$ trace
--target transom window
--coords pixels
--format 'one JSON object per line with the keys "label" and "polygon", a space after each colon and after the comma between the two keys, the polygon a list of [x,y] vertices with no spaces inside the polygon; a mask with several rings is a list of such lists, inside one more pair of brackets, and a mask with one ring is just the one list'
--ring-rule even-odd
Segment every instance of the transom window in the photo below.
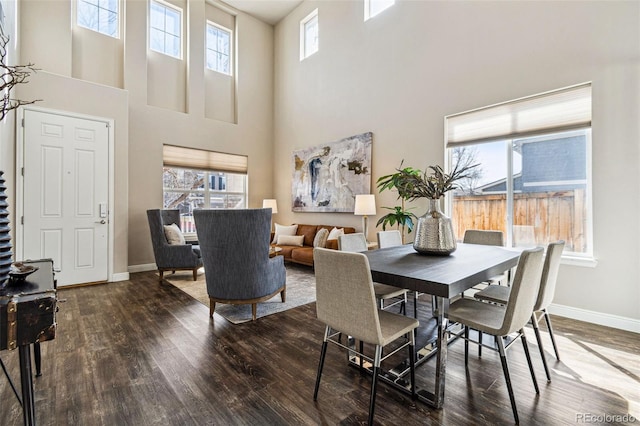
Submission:
{"label": "transom window", "polygon": [[232,32],[228,29],[208,21],[207,23],[206,42],[206,64],[207,68],[227,75],[231,75],[232,49]]}
{"label": "transom window", "polygon": [[446,117],[448,153],[452,163],[479,164],[465,181],[461,182],[452,199],[452,215],[456,228],[457,239],[461,240],[466,229],[502,230],[509,247],[545,246],[552,241],[565,240],[564,256],[591,260],[593,253],[592,233],[591,156],[591,84],[585,84]]}
{"label": "transom window", "polygon": [[394,4],[396,0],[364,0],[364,20],[366,21],[371,18],[372,18],[388,8]]}
{"label": "transom window", "polygon": [[182,59],[182,45],[181,41],[182,35],[182,10],[165,2],[154,0],[150,1],[150,32],[149,37],[150,49],[179,59]]}
{"label": "transom window", "polygon": [[310,56],[319,50],[319,32],[318,9],[316,9],[312,12],[300,22],[300,61]]}
{"label": "transom window", "polygon": [[118,0],[78,0],[77,5],[77,24],[85,28],[116,38],[119,36],[119,25]]}

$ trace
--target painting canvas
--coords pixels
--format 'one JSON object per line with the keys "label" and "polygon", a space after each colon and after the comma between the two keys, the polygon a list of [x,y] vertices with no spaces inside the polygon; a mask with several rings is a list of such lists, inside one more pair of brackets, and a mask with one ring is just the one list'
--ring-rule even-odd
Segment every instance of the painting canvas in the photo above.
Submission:
{"label": "painting canvas", "polygon": [[292,158],[293,177],[292,182],[292,211],[297,212],[354,212],[355,194],[369,194],[371,182],[371,154],[372,132],[365,133],[345,138],[339,141],[294,151]]}

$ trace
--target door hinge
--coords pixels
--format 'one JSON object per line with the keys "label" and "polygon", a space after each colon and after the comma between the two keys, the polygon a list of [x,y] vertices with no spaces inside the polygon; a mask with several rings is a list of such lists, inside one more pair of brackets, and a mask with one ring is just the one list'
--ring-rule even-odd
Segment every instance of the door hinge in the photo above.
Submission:
{"label": "door hinge", "polygon": [[110,123],[105,123],[107,128],[110,128]]}
{"label": "door hinge", "polygon": [[21,216],[21,225],[24,225],[24,216]]}
{"label": "door hinge", "polygon": [[21,176],[24,176],[24,167],[22,167],[21,170]]}
{"label": "door hinge", "polygon": [[21,120],[21,127],[25,128],[24,127],[25,123],[25,119],[23,117]]}

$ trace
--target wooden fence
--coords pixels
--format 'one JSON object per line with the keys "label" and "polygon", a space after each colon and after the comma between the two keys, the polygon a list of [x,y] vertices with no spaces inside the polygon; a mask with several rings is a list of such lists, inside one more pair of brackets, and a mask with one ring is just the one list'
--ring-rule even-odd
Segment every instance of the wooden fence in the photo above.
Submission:
{"label": "wooden fence", "polygon": [[[586,242],[586,213],[585,192],[582,188],[577,190],[537,193],[522,193],[514,194],[514,212],[513,216],[514,232],[514,246],[545,245],[550,242],[563,239],[566,243],[566,251],[583,252],[587,251]],[[453,203],[453,213],[452,218],[457,238],[461,242],[465,229],[487,229],[502,230],[506,234],[506,225],[507,207],[505,194],[489,195],[455,196]]]}

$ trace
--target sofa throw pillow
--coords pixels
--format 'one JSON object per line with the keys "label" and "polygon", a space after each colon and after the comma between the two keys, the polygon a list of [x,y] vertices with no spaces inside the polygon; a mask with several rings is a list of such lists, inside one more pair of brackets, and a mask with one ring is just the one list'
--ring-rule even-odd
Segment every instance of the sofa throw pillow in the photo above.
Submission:
{"label": "sofa throw pillow", "polygon": [[186,244],[184,236],[181,231],[177,224],[174,223],[170,225],[164,225],[165,236],[167,240],[170,245],[182,245]]}
{"label": "sofa throw pillow", "polygon": [[325,248],[327,240],[329,235],[329,231],[325,228],[320,228],[322,229],[318,230],[315,236],[313,243],[313,247]]}
{"label": "sofa throw pillow", "polygon": [[277,244],[279,245],[298,246],[302,247],[303,246],[304,236],[300,235],[301,236],[293,235],[279,235],[278,237]]}
{"label": "sofa throw pillow", "polygon": [[286,226],[275,223],[275,231],[274,238],[272,242],[272,244],[277,244],[278,240],[278,237],[281,235],[292,236],[296,235],[297,229],[297,225]]}
{"label": "sofa throw pillow", "polygon": [[344,229],[342,228],[337,228],[335,227],[329,232],[327,240],[336,239],[340,236],[343,235],[344,235]]}

